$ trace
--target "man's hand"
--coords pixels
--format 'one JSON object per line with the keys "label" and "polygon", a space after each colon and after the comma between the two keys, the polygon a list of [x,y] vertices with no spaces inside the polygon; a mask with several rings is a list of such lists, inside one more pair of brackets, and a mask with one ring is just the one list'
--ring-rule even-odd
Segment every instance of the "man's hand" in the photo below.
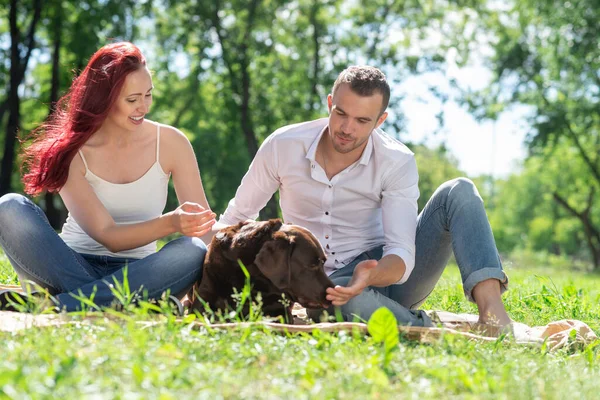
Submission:
{"label": "man's hand", "polygon": [[355,268],[352,278],[346,287],[340,286],[339,285],[334,288],[327,288],[327,300],[332,301],[333,306],[340,306],[345,304],[352,298],[358,295],[367,287],[371,285],[371,275],[378,262],[375,260],[366,260],[359,263]]}

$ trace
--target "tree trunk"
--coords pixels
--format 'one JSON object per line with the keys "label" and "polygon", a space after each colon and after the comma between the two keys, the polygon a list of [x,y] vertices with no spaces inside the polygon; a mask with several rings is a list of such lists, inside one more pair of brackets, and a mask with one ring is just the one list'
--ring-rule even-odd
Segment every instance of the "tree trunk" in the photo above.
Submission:
{"label": "tree trunk", "polygon": [[[246,139],[247,147],[250,157],[253,158],[256,154],[259,147],[250,114],[250,75],[248,70],[247,53],[247,46],[243,43],[242,48],[241,72],[242,76],[242,102],[240,106],[240,113],[242,129]],[[264,220],[278,217],[278,206],[276,197],[274,194],[269,200],[264,208],[260,212],[260,218]]]}
{"label": "tree trunk", "polygon": [[[247,149],[251,159],[254,158],[259,147],[254,129],[250,111],[250,93],[251,81],[248,63],[248,46],[245,40],[230,53],[230,49],[226,42],[222,28],[219,13],[220,6],[219,2],[215,1],[213,12],[210,16],[221,47],[222,56],[229,74],[232,91],[240,95],[241,101],[239,105],[240,125],[246,141]],[[250,38],[252,31],[259,0],[253,0],[248,7],[249,12],[245,30],[244,38]],[[266,219],[278,217],[278,207],[275,194],[268,202],[264,209],[260,213],[260,219]],[[238,69],[233,65],[237,63]]]}
{"label": "tree trunk", "polygon": [[11,60],[10,77],[8,99],[8,108],[9,114],[4,144],[4,150],[1,164],[0,179],[0,196],[10,192],[12,187],[11,182],[14,159],[14,149],[20,121],[20,100],[18,92],[18,88],[20,84],[19,78],[21,63],[19,52],[20,32],[17,23],[17,0],[11,0],[10,4],[9,19],[11,43]]}
{"label": "tree trunk", "polygon": [[[256,154],[259,148],[250,114],[250,77],[246,60],[246,47],[244,44],[244,58],[242,63],[241,61],[242,85],[242,102],[240,106],[240,111],[242,130],[246,139],[247,147],[250,157],[253,158]],[[260,212],[260,218],[264,220],[278,217],[278,206],[275,193]]]}
{"label": "tree trunk", "polygon": [[4,100],[0,105],[0,124],[2,123],[4,116],[4,115],[8,108],[8,100]]}
{"label": "tree trunk", "polygon": [[27,53],[23,60],[20,55],[19,46],[21,39],[21,34],[17,22],[17,0],[11,0],[10,4],[9,17],[11,44],[11,63],[8,102],[8,108],[9,114],[4,145],[4,149],[2,161],[0,165],[0,196],[12,191],[12,178],[13,166],[15,159],[15,145],[20,125],[20,98],[18,93],[18,89],[23,79],[31,53],[35,45],[34,40],[35,29],[41,14],[41,0],[37,0],[35,3],[34,13],[28,33],[27,38]]}
{"label": "tree trunk", "polygon": [[594,190],[592,189],[589,194],[587,207],[583,212],[579,212],[569,205],[567,201],[556,192],[553,193],[553,198],[570,213],[574,216],[579,219],[583,226],[586,239],[591,256],[594,270],[598,270],[600,267],[600,230],[594,226],[593,222],[590,215],[590,210],[593,203],[594,194]]}
{"label": "tree trunk", "polygon": [[319,0],[314,0],[310,12],[309,20],[313,28],[312,40],[313,42],[313,58],[312,75],[310,78],[310,84],[311,88],[309,100],[309,118],[312,118],[312,114],[316,106],[319,102],[318,88],[320,64],[320,58],[319,54],[320,50],[320,43],[321,25],[318,19],[318,14],[320,7]]}

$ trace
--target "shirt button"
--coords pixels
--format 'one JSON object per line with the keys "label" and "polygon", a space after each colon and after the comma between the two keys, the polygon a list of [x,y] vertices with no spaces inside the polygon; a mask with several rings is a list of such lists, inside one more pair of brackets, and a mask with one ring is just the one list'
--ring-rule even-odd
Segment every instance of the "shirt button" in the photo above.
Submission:
{"label": "shirt button", "polygon": [[335,252],[330,253],[333,255],[335,255]]}
{"label": "shirt button", "polygon": [[329,215],[329,212],[327,211],[326,210],[325,215]]}
{"label": "shirt button", "polygon": [[327,244],[326,247],[328,250],[330,248],[329,244]]}
{"label": "shirt button", "polygon": [[325,239],[329,239],[329,235],[325,235]]}
{"label": "shirt button", "polygon": [[315,166],[314,163],[313,165],[312,163],[311,168],[313,168],[314,170]]}
{"label": "shirt button", "polygon": [[329,185],[329,188],[332,188],[332,185]]}

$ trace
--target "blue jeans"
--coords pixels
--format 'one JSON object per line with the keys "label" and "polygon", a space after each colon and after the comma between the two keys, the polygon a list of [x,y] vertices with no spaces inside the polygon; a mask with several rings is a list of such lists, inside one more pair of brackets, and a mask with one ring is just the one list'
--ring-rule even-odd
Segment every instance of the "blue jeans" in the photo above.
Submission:
{"label": "blue jeans", "polygon": [[[465,178],[459,178],[444,183],[437,189],[420,214],[417,221],[415,266],[409,278],[404,284],[385,287],[370,287],[341,307],[341,312],[345,319],[351,320],[354,315],[367,320],[376,309],[382,306],[389,308],[395,315],[400,324],[419,326],[431,326],[431,321],[423,312],[416,310],[427,298],[440,278],[453,250],[461,274],[464,293],[469,300],[473,301],[472,290],[479,283],[488,279],[497,279],[501,284],[502,293],[507,289],[508,279],[503,270],[490,225],[485,212],[483,202],[473,182]],[[350,280],[357,264],[364,260],[373,259],[378,260],[382,257],[383,245],[365,252],[330,276],[334,284],[346,286]]]}
{"label": "blue jeans", "polygon": [[207,249],[204,243],[198,238],[181,237],[168,243],[159,251],[142,259],[131,259],[83,254],[78,253],[68,247],[50,225],[43,211],[29,199],[19,194],[8,194],[0,198],[0,243],[24,287],[28,280],[46,289],[57,298],[60,306],[68,311],[75,311],[81,308],[81,302],[73,297],[81,295],[89,298],[94,292],[94,303],[101,306],[109,305],[115,298],[111,290],[115,280],[122,283],[124,279],[124,267],[127,267],[127,280],[131,291],[138,290],[150,299],[160,298],[162,294],[168,290],[175,296],[182,297],[201,276],[204,259]]}

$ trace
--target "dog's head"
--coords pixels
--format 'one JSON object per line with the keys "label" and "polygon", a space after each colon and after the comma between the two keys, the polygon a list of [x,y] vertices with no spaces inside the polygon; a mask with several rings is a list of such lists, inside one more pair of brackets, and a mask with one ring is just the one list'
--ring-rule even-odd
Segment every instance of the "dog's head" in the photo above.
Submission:
{"label": "dog's head", "polygon": [[255,258],[254,263],[260,271],[264,275],[280,290],[288,294],[293,300],[308,308],[326,308],[332,304],[326,299],[326,288],[335,286],[324,272],[323,265],[326,260],[326,256],[320,243],[310,231],[297,225],[284,225],[273,222],[279,220],[272,220],[263,222],[256,222],[256,229],[264,231],[270,229],[269,237],[263,243]]}

